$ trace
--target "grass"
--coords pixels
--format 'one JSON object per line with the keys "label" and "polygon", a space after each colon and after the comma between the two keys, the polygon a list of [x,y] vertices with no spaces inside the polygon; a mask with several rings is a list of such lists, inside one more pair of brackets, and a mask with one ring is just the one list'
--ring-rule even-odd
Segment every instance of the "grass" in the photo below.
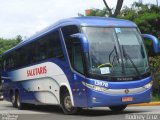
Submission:
{"label": "grass", "polygon": [[152,98],[152,101],[156,102],[154,101],[160,101],[160,94],[154,94]]}

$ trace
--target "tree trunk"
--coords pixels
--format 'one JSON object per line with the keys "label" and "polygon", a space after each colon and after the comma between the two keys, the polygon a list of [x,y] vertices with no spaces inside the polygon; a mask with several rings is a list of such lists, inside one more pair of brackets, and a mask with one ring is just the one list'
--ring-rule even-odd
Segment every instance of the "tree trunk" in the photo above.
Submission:
{"label": "tree trunk", "polygon": [[113,17],[116,17],[119,13],[122,7],[123,3],[124,0],[117,0],[117,3],[115,11],[113,15]]}
{"label": "tree trunk", "polygon": [[119,13],[122,7],[123,3],[124,0],[117,0],[117,3],[116,8],[113,14],[112,11],[112,10],[108,5],[106,1],[107,0],[103,0],[104,3],[109,13],[109,16],[112,17],[116,17]]}

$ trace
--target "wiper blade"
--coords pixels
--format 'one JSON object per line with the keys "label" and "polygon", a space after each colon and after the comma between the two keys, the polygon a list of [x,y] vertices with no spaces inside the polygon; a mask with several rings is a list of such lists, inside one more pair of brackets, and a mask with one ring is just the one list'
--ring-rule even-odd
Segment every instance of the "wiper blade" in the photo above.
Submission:
{"label": "wiper blade", "polygon": [[[114,60],[116,58],[119,64],[119,58],[118,53],[115,45],[113,49],[110,53],[109,56],[109,61],[113,66]],[[116,56],[114,56],[112,62],[111,61],[111,57],[114,51],[115,51]]]}
{"label": "wiper blade", "polygon": [[[116,46],[114,46],[113,50],[110,52],[109,57],[109,61],[112,65],[113,67],[116,59],[117,62],[118,60],[119,65],[120,64],[118,52]],[[123,58],[121,62],[122,70],[122,74],[125,74],[125,71],[123,63]],[[114,52],[114,50],[116,55],[113,56],[113,60],[111,62],[111,57]]]}
{"label": "wiper blade", "polygon": [[135,69],[135,70],[138,75],[138,76],[142,76],[141,75],[137,67],[131,58],[126,52],[122,44],[122,48],[123,54],[125,59],[129,59],[131,63]]}

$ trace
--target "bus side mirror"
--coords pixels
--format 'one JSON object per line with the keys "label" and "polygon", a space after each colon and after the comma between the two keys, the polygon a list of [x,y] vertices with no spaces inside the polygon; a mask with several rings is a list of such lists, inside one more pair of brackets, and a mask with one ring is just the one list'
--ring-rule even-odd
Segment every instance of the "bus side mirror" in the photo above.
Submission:
{"label": "bus side mirror", "polygon": [[142,34],[142,37],[148,40],[151,40],[153,45],[153,49],[154,53],[157,53],[155,54],[159,53],[159,44],[158,40],[155,36],[148,34]]}
{"label": "bus side mirror", "polygon": [[80,41],[82,45],[84,52],[89,52],[89,49],[88,40],[85,35],[81,33],[76,33],[78,34],[73,34],[69,36],[73,38],[78,38]]}

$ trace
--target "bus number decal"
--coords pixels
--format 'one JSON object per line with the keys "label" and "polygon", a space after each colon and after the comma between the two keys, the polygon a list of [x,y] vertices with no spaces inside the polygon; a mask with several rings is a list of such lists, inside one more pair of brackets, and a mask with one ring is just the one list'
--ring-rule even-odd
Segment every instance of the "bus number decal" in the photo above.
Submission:
{"label": "bus number decal", "polygon": [[99,81],[95,81],[95,85],[106,87],[108,87],[108,83],[106,82]]}

